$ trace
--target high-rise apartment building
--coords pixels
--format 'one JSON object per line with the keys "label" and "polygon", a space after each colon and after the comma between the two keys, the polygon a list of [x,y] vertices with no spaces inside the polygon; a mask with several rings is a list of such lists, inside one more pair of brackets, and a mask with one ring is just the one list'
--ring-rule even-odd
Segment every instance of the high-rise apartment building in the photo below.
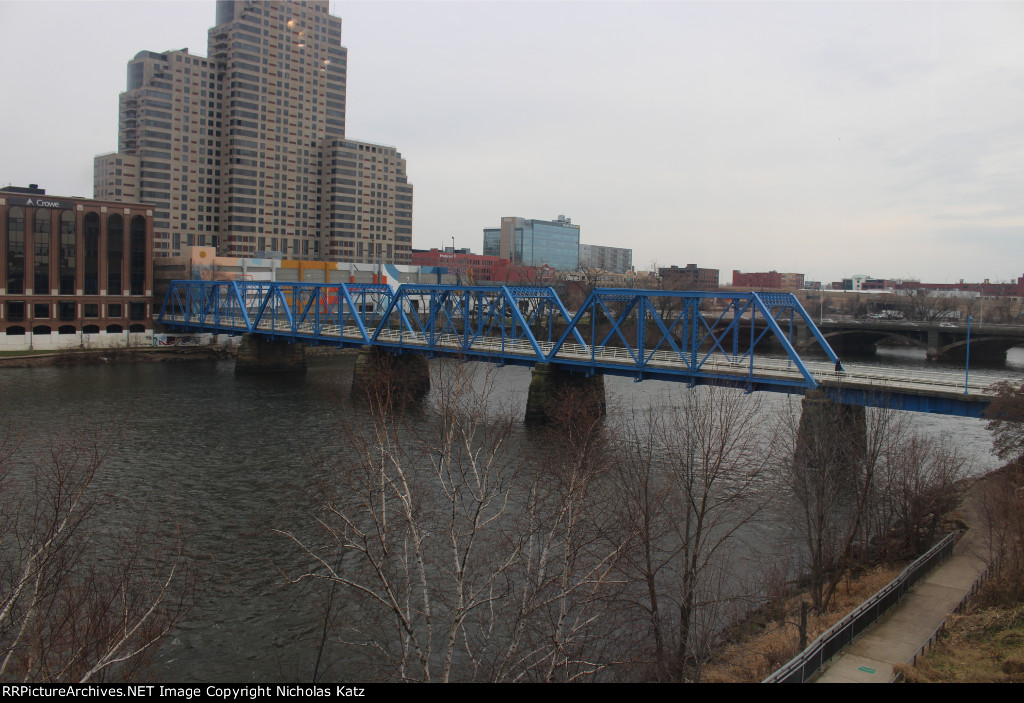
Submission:
{"label": "high-rise apartment building", "polygon": [[118,152],[95,157],[94,195],[99,199],[140,201],[154,205],[155,255],[177,255],[188,245],[216,246],[220,254],[243,257],[278,251],[289,258],[408,264],[411,253],[413,195],[404,160],[396,148],[347,139],[345,134],[347,51],[341,44],[341,20],[329,14],[327,0],[262,1],[258,0],[217,0],[215,26],[209,30],[208,58],[182,51],[142,51],[129,62],[127,90],[120,95]]}

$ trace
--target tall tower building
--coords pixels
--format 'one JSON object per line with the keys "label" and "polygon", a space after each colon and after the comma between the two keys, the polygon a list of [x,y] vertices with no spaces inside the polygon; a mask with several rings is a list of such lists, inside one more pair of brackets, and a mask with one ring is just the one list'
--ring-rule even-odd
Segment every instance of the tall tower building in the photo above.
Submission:
{"label": "tall tower building", "polygon": [[156,256],[175,255],[188,245],[214,245],[224,255],[253,256],[276,251],[291,258],[408,264],[411,255],[412,187],[408,182],[405,161],[395,148],[345,138],[347,51],[341,44],[341,20],[329,14],[327,0],[260,1],[256,0],[217,0],[215,26],[209,30],[207,58],[182,51],[142,51],[129,62],[127,90],[120,96],[118,152],[95,157],[94,191],[97,198],[153,203]]}

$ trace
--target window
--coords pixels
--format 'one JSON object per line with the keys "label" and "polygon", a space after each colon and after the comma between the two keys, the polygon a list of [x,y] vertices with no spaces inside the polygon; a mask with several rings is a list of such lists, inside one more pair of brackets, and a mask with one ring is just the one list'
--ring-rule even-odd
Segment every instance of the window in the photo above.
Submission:
{"label": "window", "polygon": [[6,303],[6,320],[14,322],[19,322],[25,320],[25,305],[24,301],[10,301]]}
{"label": "window", "polygon": [[[60,239],[59,262],[59,294],[64,295],[71,295],[75,294],[76,278],[76,256],[77,236],[73,221],[67,224],[62,214],[62,221]],[[94,212],[85,214],[84,226],[86,231],[93,229],[99,232],[99,215]]]}
{"label": "window", "polygon": [[36,295],[49,295],[49,263],[51,220],[51,211],[38,208],[34,214],[34,266],[35,270],[34,283],[34,291]]}
{"label": "window", "polygon": [[124,245],[124,232],[123,219],[120,214],[111,214],[108,218],[108,242],[107,246],[108,272],[107,290],[109,295],[119,295],[123,292],[122,281],[122,272]]}
{"label": "window", "polygon": [[33,319],[50,319],[50,308],[49,304],[43,303],[37,303],[33,305]]}
{"label": "window", "polygon": [[[144,295],[146,282],[146,224],[145,217],[138,215],[131,218],[130,245],[130,295]],[[189,235],[190,240],[192,235]]]}
{"label": "window", "polygon": [[25,290],[24,282],[25,268],[25,212],[23,207],[11,207],[8,212],[7,261],[7,294],[23,294]]}
{"label": "window", "polygon": [[84,295],[98,295],[99,291],[98,269],[100,224],[99,216],[91,217],[86,216],[84,234]]}

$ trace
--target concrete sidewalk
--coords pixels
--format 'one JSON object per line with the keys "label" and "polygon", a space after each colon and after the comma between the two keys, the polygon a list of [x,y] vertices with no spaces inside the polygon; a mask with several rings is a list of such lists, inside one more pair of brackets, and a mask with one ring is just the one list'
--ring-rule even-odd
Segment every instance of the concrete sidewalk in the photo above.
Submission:
{"label": "concrete sidewalk", "polygon": [[968,593],[978,578],[987,568],[988,551],[979,511],[976,484],[965,500],[961,509],[969,529],[955,546],[953,555],[915,586],[900,602],[849,646],[830,660],[814,683],[891,683],[895,665],[909,662],[921,649]]}

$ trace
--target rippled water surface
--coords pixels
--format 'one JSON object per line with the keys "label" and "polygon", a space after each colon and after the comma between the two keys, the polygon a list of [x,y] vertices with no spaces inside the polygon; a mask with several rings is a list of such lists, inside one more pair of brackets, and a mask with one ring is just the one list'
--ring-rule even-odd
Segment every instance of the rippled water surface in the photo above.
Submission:
{"label": "rippled water surface", "polygon": [[[120,431],[102,480],[107,487],[130,499],[130,509],[159,522],[168,532],[183,524],[190,534],[193,548],[208,562],[208,586],[200,605],[160,653],[150,675],[155,679],[196,681],[310,680],[315,662],[320,591],[284,585],[278,566],[291,573],[300,566],[294,547],[267,528],[289,529],[307,521],[313,505],[308,497],[314,454],[337,452],[344,444],[340,419],[363,411],[348,399],[354,356],[312,360],[305,377],[234,377],[233,361],[60,368],[0,369],[1,408],[32,435],[73,432],[87,419],[93,428],[118,427]],[[983,421],[916,414],[912,420],[924,433],[952,438],[970,456],[975,474],[997,467]],[[618,412],[666,401],[665,394],[682,391],[679,385],[608,377],[606,389]],[[508,366],[496,371],[496,395],[523,411],[530,370]],[[904,349],[884,349],[875,358],[859,362],[918,367],[925,365],[922,353]],[[983,371],[1015,379],[1024,376],[1024,350],[1011,350],[1006,364]],[[330,672],[335,679],[345,677],[344,661]],[[787,402],[785,396],[768,395],[767,405]],[[524,433],[519,442],[535,442]]]}

